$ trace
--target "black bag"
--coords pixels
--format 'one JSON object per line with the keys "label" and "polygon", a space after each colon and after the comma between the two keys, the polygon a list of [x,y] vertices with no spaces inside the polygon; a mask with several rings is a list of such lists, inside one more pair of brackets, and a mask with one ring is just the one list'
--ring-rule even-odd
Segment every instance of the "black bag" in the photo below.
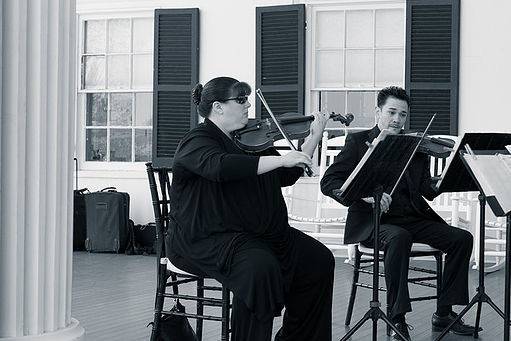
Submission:
{"label": "black bag", "polygon": [[85,250],[86,228],[86,218],[85,195],[91,192],[86,188],[78,189],[78,162],[77,158],[74,158],[75,166],[75,189],[73,192],[74,196],[73,197],[73,251],[81,251]]}
{"label": "black bag", "polygon": [[[160,331],[156,341],[197,341],[198,339],[188,320],[185,316],[171,315],[163,315],[160,320]],[[178,300],[171,311],[177,311],[185,314],[185,308]],[[150,325],[153,323],[151,321]]]}
{"label": "black bag", "polygon": [[138,255],[142,254],[147,255],[156,253],[156,227],[155,223],[149,223],[145,225],[139,224],[136,225],[132,223],[133,224],[129,224],[129,238],[128,245],[126,249],[126,254],[131,255],[135,254]]}
{"label": "black bag", "polygon": [[85,246],[88,252],[124,252],[128,239],[129,202],[130,198],[128,193],[116,192],[114,187],[108,187],[100,191],[91,193],[85,196],[86,213],[86,231],[87,237],[85,241]]}
{"label": "black bag", "polygon": [[73,202],[73,251],[81,251],[85,250],[86,228],[86,218],[85,195],[89,192],[87,188],[72,191],[74,195]]}

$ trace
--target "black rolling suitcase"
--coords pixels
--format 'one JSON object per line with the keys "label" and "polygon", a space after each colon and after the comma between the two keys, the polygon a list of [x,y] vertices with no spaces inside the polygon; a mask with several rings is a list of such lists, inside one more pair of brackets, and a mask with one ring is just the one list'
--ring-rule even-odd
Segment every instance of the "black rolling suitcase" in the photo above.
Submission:
{"label": "black rolling suitcase", "polygon": [[128,239],[129,200],[129,193],[117,192],[114,187],[109,187],[100,191],[91,193],[85,196],[86,215],[87,217],[86,222],[87,226],[86,231],[87,237],[85,241],[85,246],[88,252],[124,252]]}

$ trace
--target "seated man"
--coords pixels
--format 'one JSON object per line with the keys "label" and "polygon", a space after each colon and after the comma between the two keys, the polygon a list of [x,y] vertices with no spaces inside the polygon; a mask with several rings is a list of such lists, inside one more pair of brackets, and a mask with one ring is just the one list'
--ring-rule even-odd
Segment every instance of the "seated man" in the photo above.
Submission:
{"label": "seated man", "polygon": [[[433,331],[441,331],[457,316],[452,310],[452,305],[466,305],[468,301],[468,270],[473,241],[472,235],[467,231],[447,225],[427,204],[423,196],[431,200],[436,196],[429,171],[428,155],[416,154],[392,196],[384,192],[381,201],[382,216],[378,240],[384,252],[384,266],[390,312],[389,317],[401,333],[409,339],[408,325],[405,320],[405,313],[411,311],[410,300],[407,283],[410,251],[413,242],[427,244],[446,253],[444,274],[438,309],[432,316]],[[372,198],[362,198],[354,202],[341,202],[334,193],[342,186],[368,149],[367,143],[371,143],[384,128],[395,134],[399,134],[405,123],[409,110],[409,98],[405,91],[398,87],[389,87],[381,90],[378,95],[376,112],[377,124],[373,129],[347,135],[345,146],[325,173],[321,183],[322,192],[349,207],[345,231],[345,243],[362,242],[372,247],[373,243]],[[455,324],[451,331],[461,335],[472,335],[475,328],[460,322]],[[396,334],[393,339],[401,339]]]}

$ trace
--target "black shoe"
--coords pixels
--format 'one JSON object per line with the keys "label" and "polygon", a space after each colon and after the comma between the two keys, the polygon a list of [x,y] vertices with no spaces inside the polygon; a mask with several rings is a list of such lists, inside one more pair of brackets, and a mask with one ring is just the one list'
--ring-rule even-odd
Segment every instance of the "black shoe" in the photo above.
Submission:
{"label": "black shoe", "polygon": [[[453,320],[457,318],[457,314],[453,312],[446,316],[439,316],[435,313],[433,314],[432,319],[432,328],[434,332],[440,332],[444,330]],[[475,327],[465,324],[463,320],[461,319],[451,327],[450,332],[459,335],[473,335],[475,331]],[[482,331],[482,328],[479,327],[478,331]]]}
{"label": "black shoe", "polygon": [[[400,333],[404,336],[405,336],[405,341],[409,341],[411,340],[410,335],[408,330],[412,330],[413,328],[412,326],[407,324],[406,322],[402,321],[403,322],[398,322],[394,324],[394,325]],[[393,339],[396,340],[403,340],[399,335],[392,330]]]}

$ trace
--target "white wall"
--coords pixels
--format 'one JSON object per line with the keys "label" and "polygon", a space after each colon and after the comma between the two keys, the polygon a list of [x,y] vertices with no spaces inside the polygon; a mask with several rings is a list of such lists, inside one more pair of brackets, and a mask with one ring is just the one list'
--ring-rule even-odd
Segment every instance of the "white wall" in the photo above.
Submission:
{"label": "white wall", "polygon": [[[262,6],[292,4],[291,0],[286,1],[270,0],[114,0],[107,1],[100,0],[77,0],[77,13],[85,15],[93,13],[118,13],[123,11],[150,10],[157,8],[200,8],[200,58],[199,77],[201,84],[216,76],[230,76],[245,81],[254,86],[255,78],[255,7]],[[137,165],[135,170],[85,170],[79,172],[79,188],[87,187],[91,191],[96,191],[108,186],[116,186],[118,191],[128,192],[131,197],[130,217],[137,223],[146,223],[154,220],[148,184],[144,164]],[[254,105],[250,113],[251,117],[255,116]],[[78,157],[83,157],[83,151],[77,151]],[[254,103],[254,94],[252,94],[251,103]]]}
{"label": "white wall", "polygon": [[[508,109],[509,83],[511,79],[511,40],[508,35],[511,30],[511,22],[507,19],[511,9],[510,0],[493,0],[487,3],[471,0],[461,0],[459,132],[474,131],[500,131],[511,132],[511,113]],[[111,0],[77,0],[77,14],[142,10],[152,10],[156,8],[189,8],[196,7],[200,9],[200,81],[203,83],[216,76],[227,75],[246,81],[253,86],[255,82],[255,8],[259,6],[281,5],[295,3],[322,3],[318,0],[290,0],[284,1],[272,0]],[[153,220],[151,204],[144,164],[136,166],[138,170],[96,171],[80,171],[80,187],[87,187],[92,191],[108,186],[115,186],[121,191],[125,191],[131,194],[131,217],[137,223],[144,223]],[[250,101],[254,104],[254,94]],[[254,116],[254,106],[250,115]],[[325,0],[327,4],[335,1]]]}
{"label": "white wall", "polygon": [[493,132],[497,131],[511,133],[510,89],[511,71],[511,22],[509,18],[511,11],[511,2],[507,0],[493,0],[488,2],[468,0],[461,0],[460,42],[460,53],[459,132]]}

